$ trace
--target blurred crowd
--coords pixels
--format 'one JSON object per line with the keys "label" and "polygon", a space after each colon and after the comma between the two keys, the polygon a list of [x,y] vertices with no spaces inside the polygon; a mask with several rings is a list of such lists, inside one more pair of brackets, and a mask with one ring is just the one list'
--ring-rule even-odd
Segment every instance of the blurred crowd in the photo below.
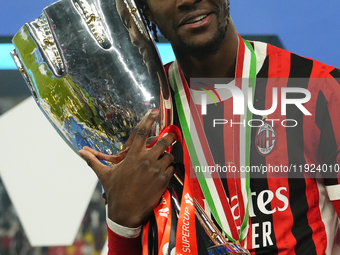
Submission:
{"label": "blurred crowd", "polygon": [[101,195],[101,186],[98,184],[93,195],[74,242],[72,246],[44,247],[31,247],[31,246],[14,208],[7,193],[4,184],[0,178],[0,254],[3,255],[100,255],[107,237],[105,215],[104,201]]}

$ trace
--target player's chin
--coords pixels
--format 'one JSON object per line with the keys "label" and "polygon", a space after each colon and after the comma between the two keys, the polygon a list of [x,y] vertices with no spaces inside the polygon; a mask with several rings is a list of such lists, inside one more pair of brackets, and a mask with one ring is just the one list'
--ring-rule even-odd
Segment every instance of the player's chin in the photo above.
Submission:
{"label": "player's chin", "polygon": [[204,33],[200,34],[192,34],[188,36],[186,36],[182,42],[189,47],[198,48],[204,48],[210,45],[211,44],[213,44],[214,38],[214,34],[210,33]]}
{"label": "player's chin", "polygon": [[221,36],[215,36],[217,35],[208,37],[203,38],[199,38],[202,40],[197,40],[190,45],[192,47],[189,47],[197,53],[201,53],[204,55],[208,54],[212,54],[217,53],[223,43],[224,36],[223,38],[222,34]]}

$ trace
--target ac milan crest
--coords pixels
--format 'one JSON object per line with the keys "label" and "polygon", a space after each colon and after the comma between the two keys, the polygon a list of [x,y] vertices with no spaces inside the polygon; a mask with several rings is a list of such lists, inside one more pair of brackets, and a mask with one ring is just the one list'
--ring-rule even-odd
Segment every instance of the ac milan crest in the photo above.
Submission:
{"label": "ac milan crest", "polygon": [[264,124],[258,128],[256,132],[255,145],[257,150],[260,155],[265,156],[266,156],[272,153],[277,143],[277,139],[278,139],[276,130],[270,123],[266,122],[264,122]]}

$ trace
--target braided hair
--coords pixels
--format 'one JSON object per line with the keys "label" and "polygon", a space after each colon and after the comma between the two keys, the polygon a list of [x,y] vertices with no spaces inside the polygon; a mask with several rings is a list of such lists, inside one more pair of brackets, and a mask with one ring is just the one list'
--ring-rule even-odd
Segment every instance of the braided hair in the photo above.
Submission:
{"label": "braided hair", "polygon": [[152,32],[153,35],[156,42],[158,42],[158,38],[157,34],[158,30],[157,31],[157,26],[149,20],[146,14],[146,13],[148,10],[147,0],[135,0],[135,2],[137,6],[140,11],[143,18],[144,19],[147,26]]}

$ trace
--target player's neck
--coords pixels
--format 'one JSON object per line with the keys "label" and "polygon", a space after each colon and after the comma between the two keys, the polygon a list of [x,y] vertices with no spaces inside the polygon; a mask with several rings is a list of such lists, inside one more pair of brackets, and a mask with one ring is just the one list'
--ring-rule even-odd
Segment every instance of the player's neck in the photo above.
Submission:
{"label": "player's neck", "polygon": [[179,64],[182,70],[184,75],[188,80],[195,77],[206,78],[220,78],[224,77],[229,78],[234,78],[237,58],[238,46],[238,35],[235,27],[231,19],[225,38],[221,47],[216,53],[211,55],[200,58],[195,57],[188,55],[176,55]]}

